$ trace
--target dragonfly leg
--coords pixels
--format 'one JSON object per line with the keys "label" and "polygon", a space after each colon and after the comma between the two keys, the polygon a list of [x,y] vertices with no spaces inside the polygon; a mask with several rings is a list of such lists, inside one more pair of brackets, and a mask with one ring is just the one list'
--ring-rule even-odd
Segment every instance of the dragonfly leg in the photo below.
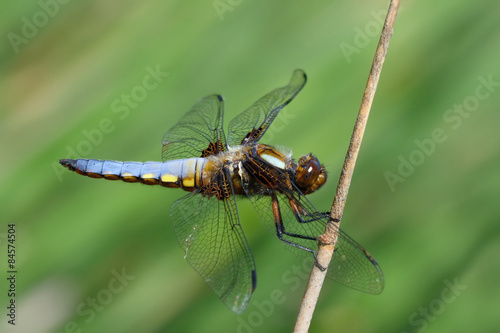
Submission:
{"label": "dragonfly leg", "polygon": [[324,271],[326,268],[319,263],[317,259],[316,253],[314,250],[288,240],[284,239],[283,235],[304,239],[311,240],[316,240],[316,238],[302,235],[298,234],[290,233],[286,232],[283,222],[280,209],[279,202],[276,195],[272,195],[272,203],[273,213],[275,224],[277,237],[282,241],[287,244],[306,251],[312,254],[317,265],[320,270]]}
{"label": "dragonfly leg", "polygon": [[[325,218],[329,220],[331,220],[335,222],[340,222],[340,219],[332,219],[329,214],[329,212],[315,212],[311,214],[306,211],[299,202],[295,198],[291,197],[289,200],[290,207],[299,223],[308,223],[320,220]],[[313,217],[311,219],[305,220],[304,219],[305,216]]]}

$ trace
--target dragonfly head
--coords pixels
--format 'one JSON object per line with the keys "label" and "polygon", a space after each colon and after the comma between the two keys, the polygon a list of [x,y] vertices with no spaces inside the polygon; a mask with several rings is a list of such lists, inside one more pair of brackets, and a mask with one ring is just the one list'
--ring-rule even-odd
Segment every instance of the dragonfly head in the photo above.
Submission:
{"label": "dragonfly head", "polygon": [[299,159],[296,171],[296,183],[300,190],[306,195],[313,192],[319,188],[325,183],[327,179],[327,175],[324,166],[320,164],[317,158],[311,154],[303,156]]}

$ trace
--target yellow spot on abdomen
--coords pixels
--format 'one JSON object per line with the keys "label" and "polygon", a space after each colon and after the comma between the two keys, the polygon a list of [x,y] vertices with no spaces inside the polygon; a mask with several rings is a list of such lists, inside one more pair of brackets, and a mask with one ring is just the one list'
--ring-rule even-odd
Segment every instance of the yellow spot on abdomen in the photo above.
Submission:
{"label": "yellow spot on abdomen", "polygon": [[194,187],[195,182],[194,177],[189,177],[191,178],[184,178],[183,181],[183,186],[186,187]]}
{"label": "yellow spot on abdomen", "polygon": [[163,174],[161,177],[161,181],[164,183],[174,183],[178,181],[178,177],[174,175],[170,174]]}

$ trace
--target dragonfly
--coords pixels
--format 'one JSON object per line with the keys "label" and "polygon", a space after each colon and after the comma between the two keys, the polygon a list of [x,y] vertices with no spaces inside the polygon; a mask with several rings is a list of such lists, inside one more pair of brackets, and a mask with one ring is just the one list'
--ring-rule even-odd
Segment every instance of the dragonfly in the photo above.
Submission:
{"label": "dragonfly", "polygon": [[[245,310],[256,287],[257,279],[255,260],[241,225],[236,200],[242,197],[248,198],[263,220],[270,224],[276,235],[291,251],[302,257],[315,259],[318,244],[317,239],[325,230],[330,215],[316,210],[306,196],[322,187],[328,179],[325,168],[313,154],[303,156],[295,163],[290,150],[274,147],[259,142],[279,113],[303,88],[307,79],[303,70],[295,70],[288,84],[265,95],[229,122],[227,140],[223,126],[223,97],[215,94],[200,99],[164,136],[162,142],[162,162],[130,162],[90,159],[61,159],[60,164],[72,171],[87,177],[163,186],[169,188],[179,188],[190,193],[171,204],[170,215],[178,242],[184,253],[185,258],[202,277],[220,299],[234,312],[240,313]],[[380,294],[384,287],[384,278],[378,263],[365,249],[343,231],[337,227],[337,242],[333,257],[327,272],[327,276],[348,287],[370,294]]]}

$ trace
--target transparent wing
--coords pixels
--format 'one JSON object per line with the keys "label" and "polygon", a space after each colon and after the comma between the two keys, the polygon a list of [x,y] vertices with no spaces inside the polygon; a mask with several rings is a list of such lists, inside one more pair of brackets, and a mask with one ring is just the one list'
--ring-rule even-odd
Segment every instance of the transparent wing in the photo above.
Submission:
{"label": "transparent wing", "polygon": [[171,216],[177,238],[181,247],[185,252],[185,258],[192,266],[205,280],[222,301],[234,312],[241,313],[246,307],[250,299],[256,284],[255,266],[252,254],[238,219],[237,209],[233,199],[218,200],[214,197],[203,196],[197,192],[193,192],[173,203],[171,207]]}
{"label": "transparent wing", "polygon": [[246,142],[256,142],[262,137],[281,109],[289,103],[298,93],[302,89],[306,82],[306,74],[301,70],[295,70],[288,85],[274,90],[257,101],[251,106],[233,119],[229,125],[229,131],[228,142],[230,146],[234,146],[242,144]]}
{"label": "transparent wing", "polygon": [[164,136],[162,142],[163,146],[162,151],[162,159],[163,161],[196,157],[205,157],[211,155],[215,155],[226,149],[226,143],[223,128],[223,100],[221,95],[210,95],[199,100],[188,113],[183,116]]}
{"label": "transparent wing", "polygon": [[[344,232],[338,228],[338,239],[333,257],[327,272],[328,277],[343,285],[366,293],[375,294],[381,293],[384,287],[384,280],[382,272],[374,258],[360,245]],[[317,212],[307,198],[302,195],[294,194],[292,198],[296,204],[300,206],[304,213],[301,217],[304,222],[300,224],[292,209],[290,203],[290,194],[277,193],[282,218],[286,232],[314,238],[324,233],[328,218],[327,214]],[[265,222],[275,232],[271,198],[267,196],[252,196],[250,200]],[[285,239],[313,250],[317,253],[317,240],[307,239],[283,235]],[[283,243],[287,249],[297,255],[313,262],[312,254],[304,250]]]}

